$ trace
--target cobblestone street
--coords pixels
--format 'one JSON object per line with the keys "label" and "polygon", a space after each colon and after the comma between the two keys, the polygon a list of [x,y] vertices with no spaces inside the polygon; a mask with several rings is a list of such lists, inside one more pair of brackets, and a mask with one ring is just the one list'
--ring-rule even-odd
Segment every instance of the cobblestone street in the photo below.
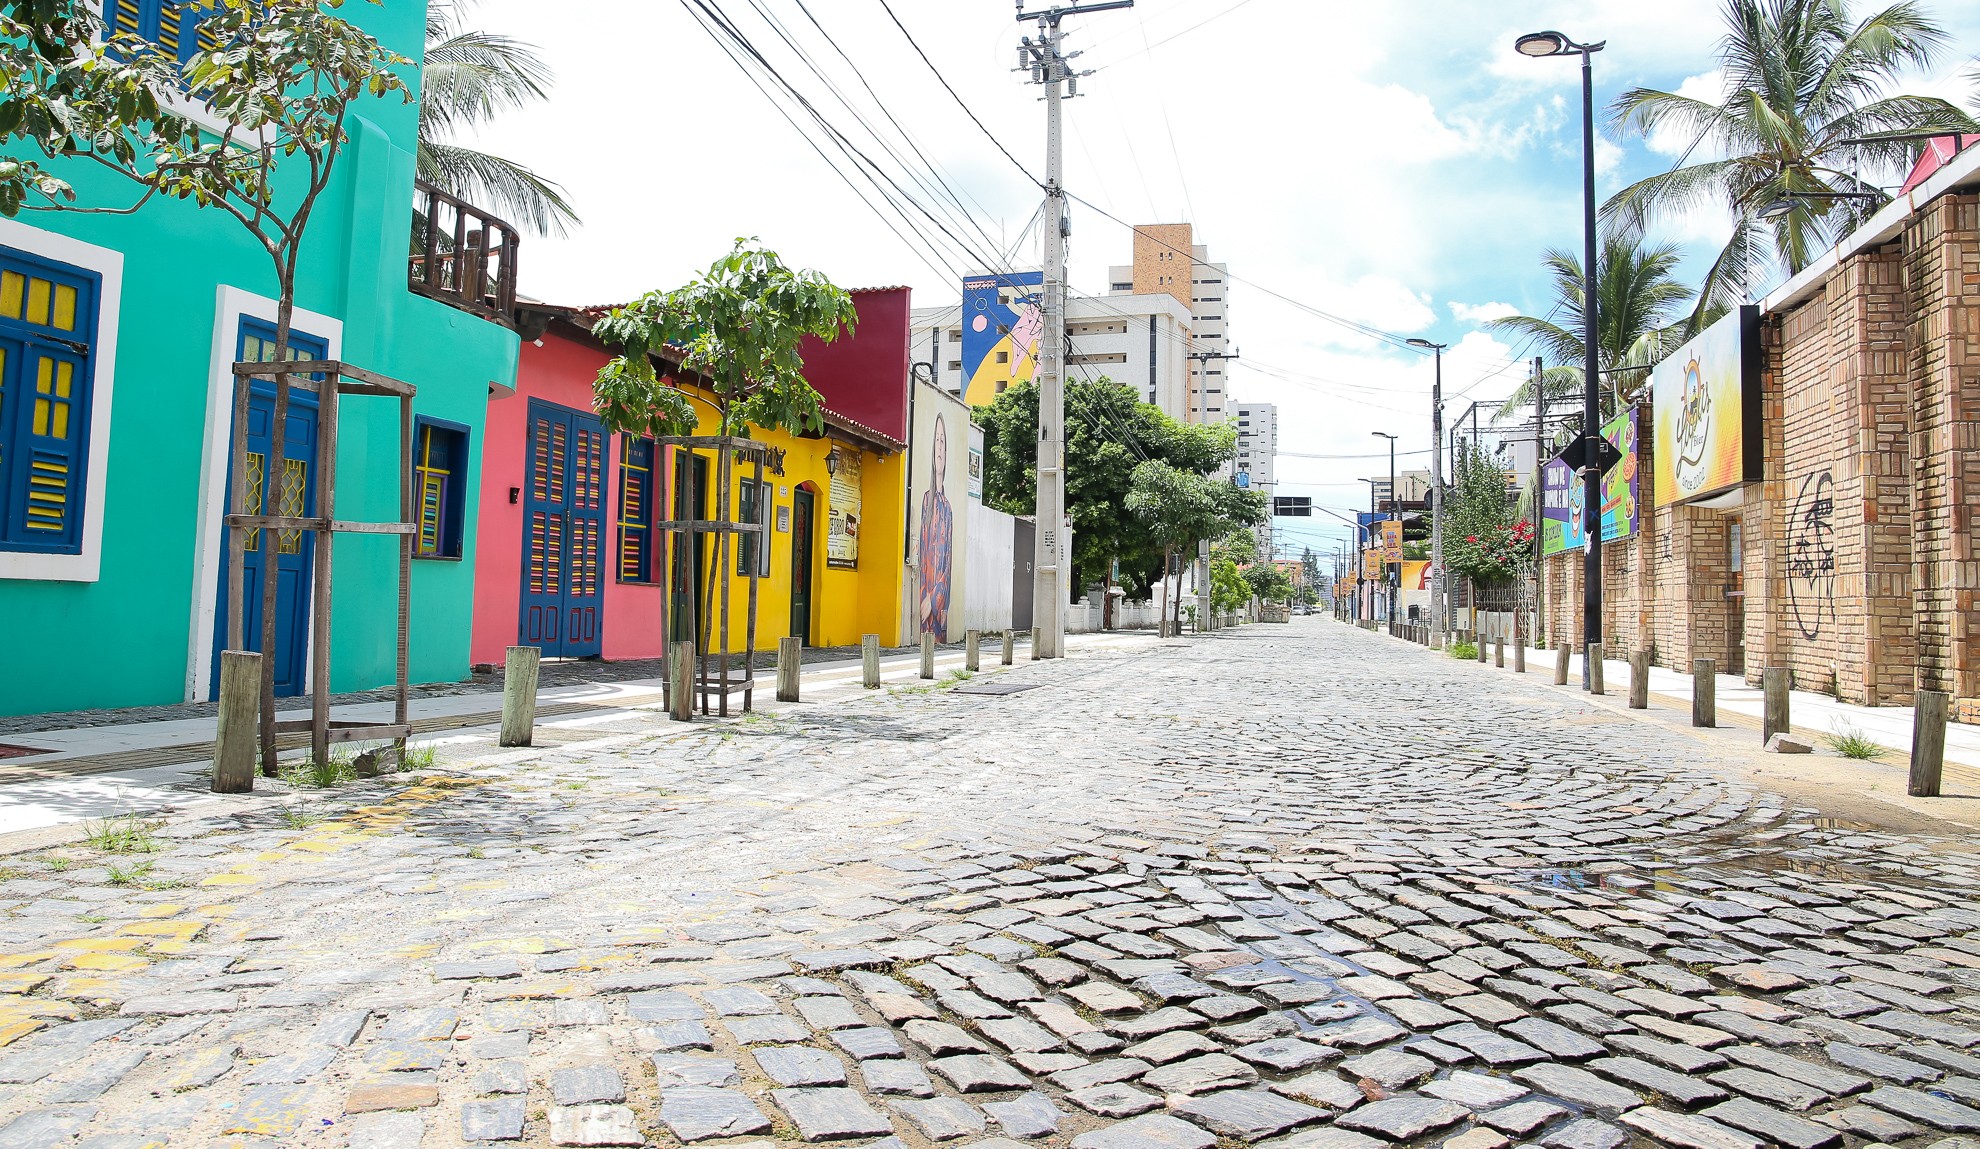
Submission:
{"label": "cobblestone street", "polygon": [[1538,684],[1319,619],[1082,652],[1072,659],[685,727],[646,712],[548,728],[529,751],[450,739],[430,769],[245,813],[163,822],[135,853],[78,845],[5,858],[0,906],[0,1149],[39,1147],[802,1144],[1193,1149],[1255,1142],[1318,1149],[1539,1144],[1555,1149],[1927,1146],[1980,1133],[1980,855],[1956,837],[1860,828],[1751,785],[1749,771],[1689,733],[1626,718]]}

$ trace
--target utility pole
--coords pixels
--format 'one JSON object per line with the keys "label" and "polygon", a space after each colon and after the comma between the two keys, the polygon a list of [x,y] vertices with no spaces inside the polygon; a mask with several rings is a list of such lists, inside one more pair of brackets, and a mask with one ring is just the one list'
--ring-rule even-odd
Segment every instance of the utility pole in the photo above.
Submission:
{"label": "utility pole", "polygon": [[1070,57],[1062,52],[1061,20],[1067,15],[1130,8],[1135,0],[1097,0],[1087,4],[1071,3],[1028,14],[1017,0],[1017,20],[1037,22],[1038,38],[1025,37],[1020,45],[1018,70],[1046,89],[1047,121],[1047,158],[1043,330],[1040,361],[1035,376],[1039,386],[1039,437],[1036,466],[1036,540],[1033,603],[1039,638],[1035,658],[1063,657],[1067,607],[1065,525],[1064,344],[1065,243],[1069,232],[1063,177],[1061,104],[1064,98],[1077,95],[1077,75],[1069,66]]}
{"label": "utility pole", "polygon": [[1536,418],[1535,428],[1534,489],[1533,507],[1536,641],[1540,649],[1547,649],[1547,612],[1542,608],[1545,600],[1544,533],[1544,471],[1545,423],[1547,399],[1544,381],[1543,357],[1536,356],[1533,360]]}
{"label": "utility pole", "polygon": [[1409,340],[1410,345],[1432,350],[1434,355],[1433,395],[1432,399],[1433,439],[1432,478],[1431,641],[1433,649],[1442,649],[1446,643],[1447,609],[1443,546],[1445,488],[1442,474],[1443,412],[1441,397],[1441,352],[1450,346],[1414,338]]}
{"label": "utility pole", "polygon": [[[1388,519],[1397,522],[1399,539],[1401,530],[1401,520],[1398,492],[1396,486],[1395,451],[1396,435],[1377,431],[1370,434],[1388,439],[1390,458],[1389,497]],[[1391,576],[1385,556],[1384,572],[1388,595],[1388,620],[1392,634],[1396,621],[1396,611],[1399,599],[1400,565]]]}

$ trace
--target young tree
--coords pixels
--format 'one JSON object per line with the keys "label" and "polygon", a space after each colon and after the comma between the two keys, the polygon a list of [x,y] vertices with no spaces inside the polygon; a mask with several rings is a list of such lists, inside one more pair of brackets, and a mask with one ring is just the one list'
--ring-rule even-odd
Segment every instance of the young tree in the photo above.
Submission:
{"label": "young tree", "polygon": [[[1254,528],[1266,520],[1265,496],[1260,492],[1237,488],[1224,481],[1188,471],[1157,459],[1137,465],[1130,474],[1130,490],[1125,500],[1125,506],[1145,523],[1152,538],[1163,548],[1164,579],[1177,553],[1192,554],[1202,539],[1223,539],[1244,528]],[[1180,632],[1180,568],[1176,570],[1176,592],[1171,598],[1174,628],[1169,617],[1164,619],[1164,634]]]}
{"label": "young tree", "polygon": [[1478,584],[1500,585],[1518,578],[1530,563],[1533,536],[1531,523],[1518,518],[1508,484],[1509,475],[1482,450],[1464,451],[1456,462],[1454,480],[1446,495],[1445,560],[1452,571]]}

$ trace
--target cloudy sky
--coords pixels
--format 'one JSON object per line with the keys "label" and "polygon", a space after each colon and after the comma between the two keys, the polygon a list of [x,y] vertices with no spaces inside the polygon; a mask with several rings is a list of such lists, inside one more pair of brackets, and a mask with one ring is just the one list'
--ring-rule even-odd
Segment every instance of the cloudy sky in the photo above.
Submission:
{"label": "cloudy sky", "polygon": [[[1352,323],[1451,344],[1443,365],[1449,416],[1508,394],[1530,349],[1480,331],[1480,321],[1513,310],[1542,314],[1551,301],[1538,259],[1549,245],[1579,249],[1579,74],[1575,61],[1520,58],[1510,47],[1518,33],[1546,28],[1609,44],[1596,58],[1597,105],[1639,84],[1709,95],[1720,23],[1717,0],[1343,3],[1308,0],[1140,0],[1133,9],[1068,20],[1069,44],[1094,73],[1066,109],[1068,190],[1130,223],[1187,221],[1240,281],[1230,291],[1236,397],[1280,404],[1279,490],[1346,512],[1367,503],[1361,476],[1386,472],[1385,446],[1371,431],[1398,433],[1402,469],[1427,462],[1431,363],[1353,329]],[[688,13],[688,0],[475,0],[474,23],[536,43],[558,75],[552,100],[472,141],[563,182],[585,223],[570,239],[526,241],[521,275],[528,294],[563,303],[605,303],[680,283],[745,234],[847,286],[910,283],[918,306],[953,302],[971,254],[1014,249],[1020,265],[1040,258],[1026,231],[1039,193],[997,144],[1033,173],[1044,170],[1043,105],[1011,69],[1022,27],[1009,0],[889,0],[902,24],[990,134],[978,129],[875,0],[711,0],[831,123],[928,205],[953,193],[943,234],[924,216],[882,218],[846,184],[852,168],[806,119],[800,134]],[[1099,213],[1075,204],[1070,259],[1075,290],[1103,292],[1108,264],[1127,261],[1131,234]],[[1955,42],[1938,68],[1906,85],[1970,103],[1973,86],[1961,79],[1980,47],[1980,5],[1929,0]],[[1602,140],[1598,147],[1600,194],[1672,164],[1688,140]],[[1283,539],[1328,551],[1349,529],[1325,517],[1281,521]],[[1658,236],[1690,243],[1694,270],[1724,224],[1700,218],[1668,222]],[[924,192],[874,140],[848,103],[911,164],[917,148],[947,183]],[[779,26],[825,77],[816,75],[779,34]]]}

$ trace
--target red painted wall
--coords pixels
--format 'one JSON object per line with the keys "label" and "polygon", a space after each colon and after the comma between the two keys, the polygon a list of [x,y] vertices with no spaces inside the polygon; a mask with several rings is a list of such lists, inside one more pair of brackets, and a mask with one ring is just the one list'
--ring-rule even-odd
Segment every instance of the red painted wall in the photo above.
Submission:
{"label": "red painted wall", "polygon": [[853,290],[858,319],[854,332],[830,343],[809,338],[802,349],[806,377],[820,393],[828,409],[906,443],[908,436],[908,401],[911,291],[907,287]]}
{"label": "red painted wall", "polygon": [[[551,328],[538,345],[522,344],[516,394],[490,400],[482,445],[482,480],[479,497],[471,662],[499,665],[519,637],[524,523],[522,504],[509,502],[510,490],[524,487],[527,465],[527,407],[532,398],[583,411],[592,411],[591,382],[608,358],[605,352]],[[663,651],[662,586],[618,582],[614,549],[620,508],[620,438],[608,435],[605,582],[601,629],[604,659],[658,658]]]}

